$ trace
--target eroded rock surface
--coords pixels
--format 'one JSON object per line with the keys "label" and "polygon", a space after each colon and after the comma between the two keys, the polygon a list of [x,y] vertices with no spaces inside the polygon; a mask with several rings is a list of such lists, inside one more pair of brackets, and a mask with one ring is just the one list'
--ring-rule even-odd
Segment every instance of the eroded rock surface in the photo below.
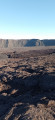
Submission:
{"label": "eroded rock surface", "polygon": [[[53,50],[43,51],[42,49],[42,52],[35,50],[32,51],[24,52],[19,53],[15,51],[16,52],[7,52],[2,54],[6,55],[5,58],[4,60],[4,58],[0,59],[0,120],[55,120],[55,54],[53,54]],[[8,56],[9,55],[13,57],[6,57],[7,56]],[[51,53],[49,52],[51,51]],[[17,56],[19,57],[16,57]]]}

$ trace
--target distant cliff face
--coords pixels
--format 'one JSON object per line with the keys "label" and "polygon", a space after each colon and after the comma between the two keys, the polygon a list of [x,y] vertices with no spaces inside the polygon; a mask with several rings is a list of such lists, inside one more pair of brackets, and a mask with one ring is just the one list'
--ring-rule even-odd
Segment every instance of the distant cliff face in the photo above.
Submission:
{"label": "distant cliff face", "polygon": [[28,47],[41,46],[55,46],[55,39],[53,40],[54,39],[48,40],[47,39],[45,40],[33,39],[29,39],[23,40],[25,39],[17,40],[12,40],[6,39],[8,40],[0,39],[0,48],[10,48],[23,47]]}

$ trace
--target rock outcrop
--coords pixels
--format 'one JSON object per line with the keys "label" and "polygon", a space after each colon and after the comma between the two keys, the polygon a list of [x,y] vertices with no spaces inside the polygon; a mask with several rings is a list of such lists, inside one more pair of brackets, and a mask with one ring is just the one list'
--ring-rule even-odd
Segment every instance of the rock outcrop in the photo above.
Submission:
{"label": "rock outcrop", "polygon": [[34,39],[22,39],[18,40],[6,39],[0,39],[0,48],[11,48],[24,47],[28,47],[41,46],[55,46],[55,39],[47,40],[49,39],[44,40]]}

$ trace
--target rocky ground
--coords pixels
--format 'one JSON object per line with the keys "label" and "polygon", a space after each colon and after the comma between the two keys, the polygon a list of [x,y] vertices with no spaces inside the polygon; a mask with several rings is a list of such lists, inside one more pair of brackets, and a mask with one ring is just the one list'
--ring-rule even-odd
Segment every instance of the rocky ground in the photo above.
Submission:
{"label": "rocky ground", "polygon": [[17,51],[10,52],[6,52],[0,53],[0,120],[55,120],[55,49],[50,49],[46,50],[32,50],[24,52],[20,52],[20,53]]}

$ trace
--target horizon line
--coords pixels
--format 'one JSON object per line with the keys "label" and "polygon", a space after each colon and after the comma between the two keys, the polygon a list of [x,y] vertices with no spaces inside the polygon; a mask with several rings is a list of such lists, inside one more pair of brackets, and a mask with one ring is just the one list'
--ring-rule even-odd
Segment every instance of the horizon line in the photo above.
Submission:
{"label": "horizon line", "polygon": [[55,40],[55,38],[46,38],[42,39],[36,38],[0,38],[0,40],[30,40],[34,39],[37,40],[35,39],[40,40]]}

